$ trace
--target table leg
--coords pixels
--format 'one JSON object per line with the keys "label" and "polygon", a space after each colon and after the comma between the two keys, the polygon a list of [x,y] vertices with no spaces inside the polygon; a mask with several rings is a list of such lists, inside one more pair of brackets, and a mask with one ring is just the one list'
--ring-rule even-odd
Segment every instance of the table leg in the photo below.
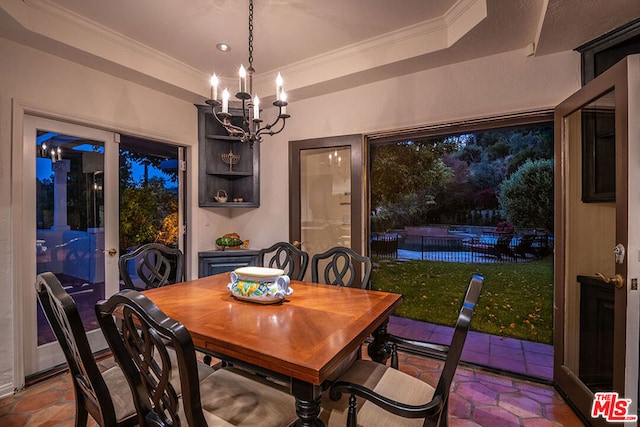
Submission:
{"label": "table leg", "polygon": [[324,423],[317,418],[320,412],[320,404],[322,393],[322,388],[313,384],[298,380],[292,378],[291,385],[291,392],[294,396],[296,400],[296,413],[299,418],[295,424],[296,427],[324,427]]}
{"label": "table leg", "polygon": [[391,347],[386,339],[388,319],[383,323],[372,333],[373,337],[373,341],[369,344],[367,350],[369,357],[374,361],[385,365],[391,354]]}

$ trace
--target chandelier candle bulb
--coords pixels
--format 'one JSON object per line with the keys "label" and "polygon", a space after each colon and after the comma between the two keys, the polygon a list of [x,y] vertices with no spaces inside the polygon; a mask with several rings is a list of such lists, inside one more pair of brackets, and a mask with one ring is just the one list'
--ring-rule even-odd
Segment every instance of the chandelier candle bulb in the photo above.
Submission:
{"label": "chandelier candle bulb", "polygon": [[239,70],[239,92],[242,93],[247,92],[246,87],[246,71],[242,64]]}
{"label": "chandelier candle bulb", "polygon": [[283,104],[280,109],[280,115],[284,115],[286,114],[287,96],[283,89],[280,93],[280,100],[282,103]]}
{"label": "chandelier candle bulb", "polygon": [[219,80],[215,73],[214,73],[210,80],[211,88],[211,97],[214,101],[217,100],[218,94],[217,95]]}
{"label": "chandelier candle bulb", "polygon": [[57,149],[57,160],[62,160],[61,153],[61,149],[59,146]]}
{"label": "chandelier candle bulb", "polygon": [[279,72],[276,78],[276,94],[277,100],[282,100],[281,97],[283,82],[283,80],[280,73]]}
{"label": "chandelier candle bulb", "polygon": [[228,113],[229,95],[229,93],[227,89],[226,88],[223,90],[222,97],[222,113]]}
{"label": "chandelier candle bulb", "polygon": [[259,120],[260,117],[258,116],[260,115],[259,110],[259,104],[260,102],[258,96],[256,95],[253,102],[254,104],[254,120]]}

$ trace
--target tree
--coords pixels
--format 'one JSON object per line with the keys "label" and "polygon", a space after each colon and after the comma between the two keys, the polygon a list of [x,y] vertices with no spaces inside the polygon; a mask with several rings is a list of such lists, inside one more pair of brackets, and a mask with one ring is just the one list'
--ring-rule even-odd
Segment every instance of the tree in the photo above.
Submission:
{"label": "tree", "polygon": [[502,183],[498,195],[498,199],[508,221],[519,227],[528,228],[543,228],[549,230],[553,230],[553,160],[527,160],[521,167]]}
{"label": "tree", "polygon": [[[147,185],[137,186],[127,186],[121,190],[120,201],[120,244],[121,250],[125,250],[135,245],[160,241],[166,244],[177,244],[177,233],[170,230],[177,230],[177,215],[171,215],[177,212],[177,203],[175,194],[165,187],[163,179],[155,177],[149,179]],[[169,241],[175,237],[175,241]]]}
{"label": "tree", "polygon": [[[407,224],[425,222],[427,213],[434,205],[434,195],[439,185],[452,179],[453,175],[452,171],[442,160],[443,155],[455,149],[455,143],[441,140],[418,140],[376,146],[372,148],[371,163],[372,194],[371,198],[372,218],[372,226],[378,231]],[[386,221],[392,217],[394,221]]]}

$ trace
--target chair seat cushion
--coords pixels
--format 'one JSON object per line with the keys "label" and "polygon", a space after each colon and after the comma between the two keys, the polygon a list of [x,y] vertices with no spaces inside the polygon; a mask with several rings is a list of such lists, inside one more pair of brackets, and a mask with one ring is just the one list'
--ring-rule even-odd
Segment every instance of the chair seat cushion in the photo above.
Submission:
{"label": "chair seat cushion", "polygon": [[[372,390],[386,397],[405,404],[420,405],[428,403],[433,396],[435,390],[432,386],[417,378],[376,362],[357,360],[353,365],[339,380],[359,384]],[[424,420],[403,418],[392,414],[380,408],[376,405],[359,397],[357,414],[358,425],[367,426],[422,426]],[[344,427],[346,423],[349,394],[344,392],[339,401],[332,401],[326,392],[322,399],[322,407],[320,418],[324,421],[326,426],[337,426]]]}
{"label": "chair seat cushion", "polygon": [[[129,391],[129,385],[124,374],[119,366],[113,366],[105,371],[102,375],[111,394],[117,421],[121,421],[135,414],[136,412],[134,402],[130,394],[122,391]],[[173,367],[170,380],[177,394],[181,396],[181,386],[177,359],[175,350],[167,347],[171,363]],[[198,371],[198,377],[201,382],[215,371],[212,367],[200,362],[197,363]],[[159,363],[162,363],[156,353],[156,358]]]}
{"label": "chair seat cushion", "polygon": [[201,403],[207,423],[211,426],[254,426],[258,425],[269,426],[288,426],[297,420],[294,397],[288,393],[287,388],[283,387],[257,375],[233,368],[224,368],[216,371],[200,382]]}
{"label": "chair seat cushion", "polygon": [[120,422],[137,413],[132,396],[129,390],[129,385],[122,371],[119,366],[114,366],[104,371],[102,374],[112,399],[113,403],[117,422]]}

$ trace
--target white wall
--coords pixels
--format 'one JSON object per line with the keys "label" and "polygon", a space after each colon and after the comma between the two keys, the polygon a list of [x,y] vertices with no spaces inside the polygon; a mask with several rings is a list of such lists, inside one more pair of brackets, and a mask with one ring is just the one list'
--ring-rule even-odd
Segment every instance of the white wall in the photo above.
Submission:
{"label": "white wall", "polygon": [[290,99],[287,110],[292,116],[283,132],[273,137],[265,137],[261,147],[261,209],[233,214],[232,228],[256,247],[266,246],[280,240],[288,240],[288,141],[379,131],[535,110],[553,107],[580,88],[580,70],[579,53],[568,52],[536,58],[527,56],[521,51],[515,51],[362,86],[348,90],[302,101]]}
{"label": "white wall", "polygon": [[[12,223],[17,223],[35,213],[20,211],[19,206],[12,204],[12,153],[22,151],[22,138],[11,139],[17,134],[12,124],[22,122],[19,111],[12,111],[12,106],[19,105],[28,110],[35,110],[61,117],[66,117],[75,122],[188,146],[197,145],[197,115],[195,107],[189,103],[149,89],[0,38],[0,197],[0,343],[0,395],[12,390],[15,364],[13,360],[14,348],[14,330],[20,330],[20,325],[13,326],[14,313],[20,311],[20,302],[14,298],[14,281],[22,281],[21,286],[33,286],[36,277],[21,278],[18,270],[12,263],[13,242],[19,242],[22,236],[12,233]],[[197,168],[191,168],[189,181],[192,189],[196,182]],[[193,233],[194,238],[193,245],[197,244],[198,233]]]}
{"label": "white wall", "polygon": [[[573,51],[538,58],[528,57],[518,51],[410,75],[306,100],[291,99],[288,109],[292,116],[284,132],[274,137],[266,137],[261,147],[261,207],[257,209],[197,209],[197,150],[189,150],[190,171],[187,186],[192,195],[188,199],[191,206],[190,253],[212,249],[216,238],[227,232],[238,232],[243,239],[250,239],[252,247],[257,248],[288,238],[288,141],[382,130],[553,107],[579,88],[579,55]],[[0,351],[0,395],[12,390],[14,370],[13,352],[14,311],[20,306],[12,298],[14,277],[19,277],[12,265],[12,241],[21,237],[11,235],[11,215],[16,222],[23,213],[11,204],[11,152],[22,147],[22,141],[12,141],[12,100],[58,116],[70,117],[81,123],[189,146],[197,144],[196,111],[192,104],[9,41],[0,39],[0,195]],[[191,257],[191,277],[197,276],[196,257]],[[25,286],[32,286],[30,277]]]}

